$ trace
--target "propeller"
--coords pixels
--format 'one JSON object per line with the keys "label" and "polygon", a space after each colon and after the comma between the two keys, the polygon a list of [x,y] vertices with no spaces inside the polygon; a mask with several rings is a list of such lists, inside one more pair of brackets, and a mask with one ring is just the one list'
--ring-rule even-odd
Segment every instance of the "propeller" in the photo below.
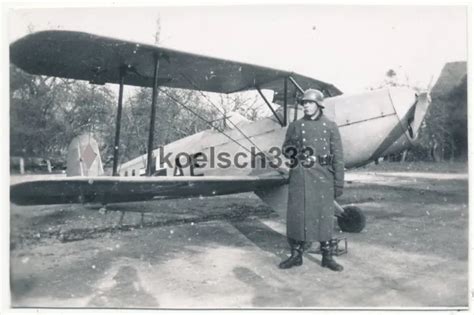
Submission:
{"label": "propeller", "polygon": [[412,123],[410,125],[412,129],[413,133],[413,138],[415,139],[417,138],[423,121],[426,115],[427,110],[431,103],[431,94],[433,78],[435,76],[432,76],[427,88],[426,92],[419,93],[417,96],[417,101],[413,119]]}

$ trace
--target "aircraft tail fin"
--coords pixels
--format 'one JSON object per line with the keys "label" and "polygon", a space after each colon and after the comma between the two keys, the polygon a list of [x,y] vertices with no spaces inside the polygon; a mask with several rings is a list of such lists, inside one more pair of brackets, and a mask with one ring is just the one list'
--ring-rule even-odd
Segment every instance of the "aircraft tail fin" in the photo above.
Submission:
{"label": "aircraft tail fin", "polygon": [[67,176],[99,176],[104,174],[103,165],[101,159],[97,141],[93,137],[92,133],[86,133],[78,136],[73,139],[68,147],[67,166]]}

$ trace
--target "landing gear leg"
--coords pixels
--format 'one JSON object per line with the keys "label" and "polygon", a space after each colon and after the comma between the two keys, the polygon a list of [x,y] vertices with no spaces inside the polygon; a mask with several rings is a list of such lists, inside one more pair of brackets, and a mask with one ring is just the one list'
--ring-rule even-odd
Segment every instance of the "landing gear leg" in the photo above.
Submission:
{"label": "landing gear leg", "polygon": [[102,206],[99,210],[99,213],[104,216],[102,216],[102,220],[103,224],[106,224],[107,220],[107,216],[108,210],[106,206],[106,204],[102,204]]}

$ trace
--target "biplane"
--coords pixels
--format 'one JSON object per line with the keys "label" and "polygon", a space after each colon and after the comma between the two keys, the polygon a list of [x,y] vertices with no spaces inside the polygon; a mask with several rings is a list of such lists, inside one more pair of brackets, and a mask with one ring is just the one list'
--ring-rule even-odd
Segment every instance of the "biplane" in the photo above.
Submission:
{"label": "biplane", "polygon": [[[334,85],[296,73],[245,63],[198,55],[166,48],[72,31],[43,31],[28,35],[11,44],[10,49],[11,61],[27,73],[88,81],[93,84],[118,83],[119,90],[112,176],[104,176],[97,145],[86,136],[75,139],[69,149],[67,177],[25,182],[11,186],[11,202],[21,205],[79,203],[94,203],[103,204],[136,201],[222,195],[243,192],[253,192],[285,218],[287,202],[288,169],[284,163],[275,163],[274,149],[281,147],[288,123],[304,116],[297,99],[305,89],[316,88],[325,94],[325,113],[338,124],[342,139],[346,169],[350,169],[370,163],[380,157],[406,149],[416,140],[430,101],[428,93],[420,94],[410,88],[393,87],[352,95],[344,95]],[[216,128],[210,123],[208,129],[158,148],[153,147],[158,92],[166,93],[161,87],[185,89],[225,94],[256,90],[272,112],[271,116],[254,122],[229,119],[226,128]],[[124,85],[152,87],[149,136],[147,154],[119,165],[120,126]],[[359,208],[350,205],[343,207],[335,202],[336,216],[341,230],[351,232],[359,232],[365,227],[365,217]],[[202,157],[219,156],[247,156],[249,163],[228,158],[225,167],[217,167]],[[272,102],[265,95],[264,90],[274,91]],[[172,100],[185,107],[178,99]]]}

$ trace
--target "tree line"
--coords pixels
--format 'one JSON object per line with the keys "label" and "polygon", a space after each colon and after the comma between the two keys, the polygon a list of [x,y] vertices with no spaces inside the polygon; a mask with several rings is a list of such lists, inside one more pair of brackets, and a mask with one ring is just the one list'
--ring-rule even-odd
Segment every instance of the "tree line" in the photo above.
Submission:
{"label": "tree line", "polygon": [[[41,157],[63,163],[70,142],[74,137],[83,133],[93,133],[100,146],[101,156],[106,167],[111,167],[115,132],[118,85],[94,85],[87,82],[31,75],[10,64],[10,156]],[[259,109],[262,104],[257,102],[257,96],[239,93],[232,95],[220,95],[212,99],[202,92],[186,90],[160,88],[157,101],[157,107],[154,148],[174,141],[212,127],[218,129],[225,128],[225,116],[230,112],[237,111],[247,119],[253,121],[261,117]],[[150,88],[134,88],[124,101],[121,124],[120,163],[146,153],[147,149],[152,97]]]}
{"label": "tree line", "polygon": [[[466,161],[468,153],[467,104],[467,71],[465,62],[453,62],[445,65],[436,84],[428,86],[432,101],[421,127],[419,137],[414,146],[404,152],[385,158],[394,161],[406,160],[413,161],[431,161],[436,162],[451,161]],[[411,83],[407,74],[402,80],[395,70],[389,69],[385,74],[385,80],[376,88],[403,86],[412,88],[420,93],[427,91]]]}
{"label": "tree line", "polygon": [[[118,85],[95,85],[85,82],[27,74],[14,65],[10,65],[10,156],[41,157],[64,163],[69,143],[75,136],[87,132],[93,133],[100,146],[101,157],[106,167],[110,167],[112,163],[115,128]],[[225,116],[232,112],[238,112],[248,120],[255,121],[265,114],[261,109],[263,104],[258,95],[244,94],[219,95],[212,98],[200,91],[161,88],[158,96],[154,148],[209,128],[224,129],[226,125]],[[467,81],[465,78],[459,86],[448,93],[437,96],[430,107],[422,127],[418,143],[403,155],[403,159],[437,161],[463,159],[467,158]],[[151,88],[135,88],[124,101],[121,126],[120,163],[146,153],[147,147],[150,116]],[[399,86],[399,83],[390,80],[385,82],[385,86]],[[395,73],[389,72],[386,77],[393,79]],[[400,161],[402,155],[393,158]]]}

